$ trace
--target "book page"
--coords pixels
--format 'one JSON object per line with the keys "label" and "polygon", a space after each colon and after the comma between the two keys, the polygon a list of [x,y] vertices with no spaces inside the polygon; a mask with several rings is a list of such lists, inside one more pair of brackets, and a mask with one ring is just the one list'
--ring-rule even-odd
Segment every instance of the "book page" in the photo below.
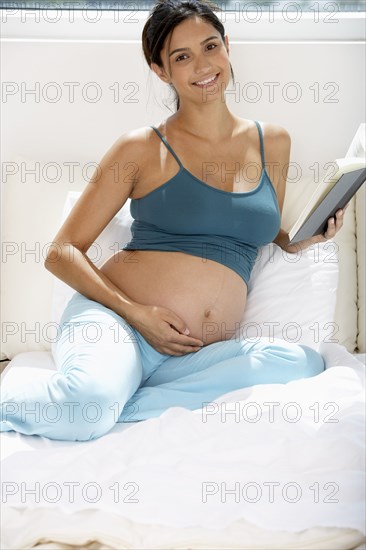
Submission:
{"label": "book page", "polygon": [[328,176],[330,169],[315,189],[308,202],[301,213],[298,219],[289,231],[290,240],[298,230],[319,205],[332,188],[336,184],[343,174],[365,167],[366,163],[366,158],[349,157],[349,158],[335,159],[336,173],[333,172],[333,176]]}

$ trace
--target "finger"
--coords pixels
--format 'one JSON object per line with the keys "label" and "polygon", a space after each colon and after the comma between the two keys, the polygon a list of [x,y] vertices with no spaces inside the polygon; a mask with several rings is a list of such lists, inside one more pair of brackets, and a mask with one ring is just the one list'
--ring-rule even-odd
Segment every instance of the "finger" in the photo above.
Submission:
{"label": "finger", "polygon": [[170,344],[176,345],[180,347],[180,348],[185,347],[202,347],[204,344],[204,342],[198,339],[180,334],[175,332],[173,334],[167,335],[166,340]]}
{"label": "finger", "polygon": [[328,223],[327,227],[326,234],[327,239],[331,238],[335,233],[335,221],[333,217],[332,217],[328,219]]}
{"label": "finger", "polygon": [[170,341],[174,343],[180,344],[181,346],[185,346],[185,348],[190,347],[196,349],[197,347],[201,348],[204,344],[202,340],[195,338],[191,336],[185,335],[177,331],[172,327],[174,331],[174,335],[173,337],[174,339],[171,337]]}
{"label": "finger", "polygon": [[190,339],[189,341],[182,340],[178,340],[175,338],[174,340],[170,340],[170,343],[178,345],[181,349],[184,348],[199,348],[203,347],[204,343],[202,341],[194,339]]}
{"label": "finger", "polygon": [[172,331],[169,336],[170,341],[178,344],[188,346],[192,346],[196,347],[205,344],[202,340],[194,338],[194,337],[183,335],[176,331]]}
{"label": "finger", "polygon": [[343,220],[344,210],[338,210],[336,214],[336,226],[337,230],[341,228],[343,224]]}
{"label": "finger", "polygon": [[205,343],[201,340],[193,337],[190,337],[188,341],[188,345],[191,345],[195,347],[198,346],[203,346],[204,344]]}
{"label": "finger", "polygon": [[169,322],[170,327],[174,329],[177,332],[181,334],[184,334],[188,335],[190,333],[189,329],[186,325],[181,319],[177,318],[172,318],[170,324]]}
{"label": "finger", "polygon": [[338,210],[336,214],[337,215],[338,215],[342,216],[350,204],[351,203],[347,203],[343,208]]}

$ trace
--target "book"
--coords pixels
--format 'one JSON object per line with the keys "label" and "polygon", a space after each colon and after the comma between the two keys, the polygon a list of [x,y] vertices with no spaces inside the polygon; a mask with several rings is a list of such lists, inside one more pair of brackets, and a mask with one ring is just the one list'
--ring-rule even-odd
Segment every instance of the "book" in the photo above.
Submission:
{"label": "book", "polygon": [[327,229],[328,219],[333,216],[334,217],[336,212],[346,206],[347,204],[366,180],[366,157],[348,157],[335,160],[335,171],[331,177],[325,176],[314,191],[299,217],[288,232],[289,240],[288,244],[294,244],[302,240],[305,240],[319,234],[324,234]]}

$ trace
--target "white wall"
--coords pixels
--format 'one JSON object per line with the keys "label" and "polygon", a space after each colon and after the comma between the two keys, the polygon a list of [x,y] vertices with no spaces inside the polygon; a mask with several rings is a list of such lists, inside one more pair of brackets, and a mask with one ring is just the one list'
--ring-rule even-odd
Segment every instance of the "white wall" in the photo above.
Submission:
{"label": "white wall", "polygon": [[[82,189],[92,175],[94,163],[98,163],[105,152],[122,133],[130,129],[158,123],[173,112],[163,105],[169,102],[174,110],[171,92],[145,64],[140,41],[74,41],[29,39],[22,41],[14,38],[3,41],[1,49],[3,100],[1,125],[3,176],[10,170],[18,170],[27,186],[32,185],[35,177],[24,172],[33,168],[34,161],[56,164],[44,174],[36,175],[54,188],[62,204],[68,189],[59,182],[69,180],[71,189]],[[365,85],[364,72],[366,48],[360,42],[314,43],[257,43],[235,41],[229,46],[236,82],[226,94],[228,105],[235,114],[244,118],[270,122],[284,126],[292,137],[291,165],[288,176],[288,188],[295,188],[299,181],[324,175],[331,169],[327,163],[344,156],[359,124],[365,120]],[[285,202],[285,230],[294,220],[294,212],[287,211]],[[21,165],[12,165],[17,157],[32,160]],[[75,163],[72,174],[68,163]],[[101,95],[95,102],[96,93]]]}
{"label": "white wall", "polygon": [[[17,154],[38,160],[97,162],[103,153],[121,133],[132,128],[154,124],[170,115],[170,111],[162,104],[168,90],[146,66],[139,43],[31,42],[4,42],[1,48],[3,99],[1,133],[3,138],[2,159],[10,162]],[[362,43],[272,44],[233,43],[229,52],[236,79],[236,95],[226,92],[228,105],[237,116],[281,124],[291,133],[293,143],[291,160],[307,168],[315,162],[324,163],[344,154],[351,139],[361,122],[365,120],[365,88],[363,67],[365,63],[365,47]],[[70,98],[67,83],[76,82],[74,102]],[[94,103],[95,87],[89,83],[95,83],[102,97]],[[25,91],[37,88],[36,96]],[[270,85],[274,86],[274,97],[270,97]],[[60,98],[52,102],[57,93]],[[118,87],[119,99],[115,102]]]}

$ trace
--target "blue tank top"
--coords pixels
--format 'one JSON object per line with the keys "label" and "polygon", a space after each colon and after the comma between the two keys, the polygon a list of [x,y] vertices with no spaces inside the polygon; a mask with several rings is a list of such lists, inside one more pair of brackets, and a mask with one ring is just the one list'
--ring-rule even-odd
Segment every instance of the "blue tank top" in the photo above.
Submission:
{"label": "blue tank top", "polygon": [[280,229],[280,212],[276,192],[265,168],[262,128],[255,120],[259,134],[262,165],[262,173],[257,187],[247,192],[227,192],[207,184],[190,173],[183,165],[167,141],[155,127],[151,126],[175,158],[180,168],[177,174],[155,189],[138,199],[130,199],[130,210],[133,221],[131,225],[132,239],[124,246],[122,250],[151,250],[183,252],[192,255],[201,257],[203,261],[212,260],[220,263],[235,271],[247,285],[258,253],[258,248],[273,241]]}

